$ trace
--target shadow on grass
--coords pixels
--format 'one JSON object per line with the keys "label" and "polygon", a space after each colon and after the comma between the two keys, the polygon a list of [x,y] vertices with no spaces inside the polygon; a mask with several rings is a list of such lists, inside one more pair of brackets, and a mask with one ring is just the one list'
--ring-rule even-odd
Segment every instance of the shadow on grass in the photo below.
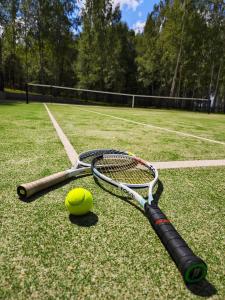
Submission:
{"label": "shadow on grass", "polygon": [[91,212],[88,213],[88,214],[81,216],[77,216],[70,214],[69,217],[70,222],[79,226],[86,227],[90,227],[96,225],[98,221],[98,217],[95,213]]}
{"label": "shadow on grass", "polygon": [[45,190],[40,191],[29,197],[25,198],[18,196],[20,200],[26,203],[30,203],[36,200],[42,196],[61,187],[77,179],[83,178],[92,175],[90,174],[81,174],[78,176],[69,178],[65,180],[64,181],[54,185],[48,188],[43,189]]}
{"label": "shadow on grass", "polygon": [[154,200],[154,203],[158,205],[158,203],[162,193],[163,193],[164,187],[163,188],[163,184],[158,178],[157,185],[157,189],[153,196]]}
{"label": "shadow on grass", "polygon": [[[115,196],[126,202],[137,209],[138,210],[145,216],[146,216],[144,210],[135,202],[131,199],[126,196],[121,195],[121,192],[118,188],[114,188],[112,191],[112,186],[109,184],[105,182],[98,180],[95,176],[94,179],[97,185],[105,191],[112,195],[113,196]],[[163,191],[163,185],[161,181],[159,180],[158,179],[157,188],[157,189],[154,195],[154,202],[157,203],[158,203],[160,197]]]}
{"label": "shadow on grass", "polygon": [[195,284],[186,284],[187,289],[192,293],[198,296],[204,297],[207,298],[217,294],[217,290],[216,289],[208,280],[205,279],[200,282]]}

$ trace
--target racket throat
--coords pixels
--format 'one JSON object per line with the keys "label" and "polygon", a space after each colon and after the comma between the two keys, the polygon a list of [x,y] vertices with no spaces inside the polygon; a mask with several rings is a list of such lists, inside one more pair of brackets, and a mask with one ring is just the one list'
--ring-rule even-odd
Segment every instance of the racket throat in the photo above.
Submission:
{"label": "racket throat", "polygon": [[119,187],[121,191],[128,195],[133,199],[137,201],[138,201],[138,202],[141,206],[143,208],[145,207],[146,201],[145,199],[136,192],[133,190],[132,190],[124,185],[120,185],[120,187]]}

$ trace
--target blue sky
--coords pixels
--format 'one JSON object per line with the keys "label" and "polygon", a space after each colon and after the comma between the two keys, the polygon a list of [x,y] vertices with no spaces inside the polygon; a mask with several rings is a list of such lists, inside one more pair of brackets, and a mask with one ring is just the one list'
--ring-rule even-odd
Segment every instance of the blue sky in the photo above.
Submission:
{"label": "blue sky", "polygon": [[148,13],[152,11],[154,4],[159,3],[159,0],[114,0],[114,4],[120,4],[120,6],[122,13],[122,20],[126,22],[128,24],[129,28],[133,29],[136,31],[142,31],[147,18]]}

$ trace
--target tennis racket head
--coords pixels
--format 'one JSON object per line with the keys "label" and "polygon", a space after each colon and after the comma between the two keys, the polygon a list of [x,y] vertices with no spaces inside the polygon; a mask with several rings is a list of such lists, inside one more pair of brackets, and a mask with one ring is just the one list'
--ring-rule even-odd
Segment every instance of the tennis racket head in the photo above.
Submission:
{"label": "tennis racket head", "polygon": [[90,167],[93,159],[96,157],[100,156],[104,154],[120,154],[129,155],[133,155],[132,153],[120,150],[110,149],[94,149],[81,153],[78,157],[79,165],[83,167]]}
{"label": "tennis racket head", "polygon": [[103,154],[93,159],[91,167],[92,169],[93,175],[116,186],[119,185],[114,183],[122,184],[134,189],[150,187],[154,187],[158,179],[158,172],[156,168],[149,163],[137,157],[128,155],[120,154]]}

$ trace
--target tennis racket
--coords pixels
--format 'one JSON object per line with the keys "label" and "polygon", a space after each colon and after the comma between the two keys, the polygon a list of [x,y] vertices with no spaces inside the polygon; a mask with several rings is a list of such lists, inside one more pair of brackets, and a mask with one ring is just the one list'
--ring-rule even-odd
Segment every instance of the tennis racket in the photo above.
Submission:
{"label": "tennis racket", "polygon": [[86,175],[91,174],[91,162],[93,158],[100,155],[104,153],[107,154],[117,153],[120,154],[128,154],[130,153],[111,149],[96,149],[94,150],[90,150],[86,152],[81,153],[78,157],[77,163],[71,168],[67,170],[59,172],[31,182],[23,184],[17,187],[17,193],[21,199],[26,199],[38,192],[57,184],[63,182],[71,177],[75,177],[81,175]]}
{"label": "tennis racket", "polygon": [[[158,179],[158,172],[156,168],[148,163],[137,157],[118,154],[104,154],[93,159],[91,168],[93,174],[96,178],[104,181],[120,189],[125,192],[139,203],[145,211],[146,215],[149,219],[152,226],[155,231],[168,252],[176,264],[186,283],[195,283],[204,279],[207,273],[207,266],[202,259],[195,255],[164,214],[153,200],[153,189]],[[133,188],[140,188],[148,186],[148,200],[144,199],[140,194],[133,190]]]}

